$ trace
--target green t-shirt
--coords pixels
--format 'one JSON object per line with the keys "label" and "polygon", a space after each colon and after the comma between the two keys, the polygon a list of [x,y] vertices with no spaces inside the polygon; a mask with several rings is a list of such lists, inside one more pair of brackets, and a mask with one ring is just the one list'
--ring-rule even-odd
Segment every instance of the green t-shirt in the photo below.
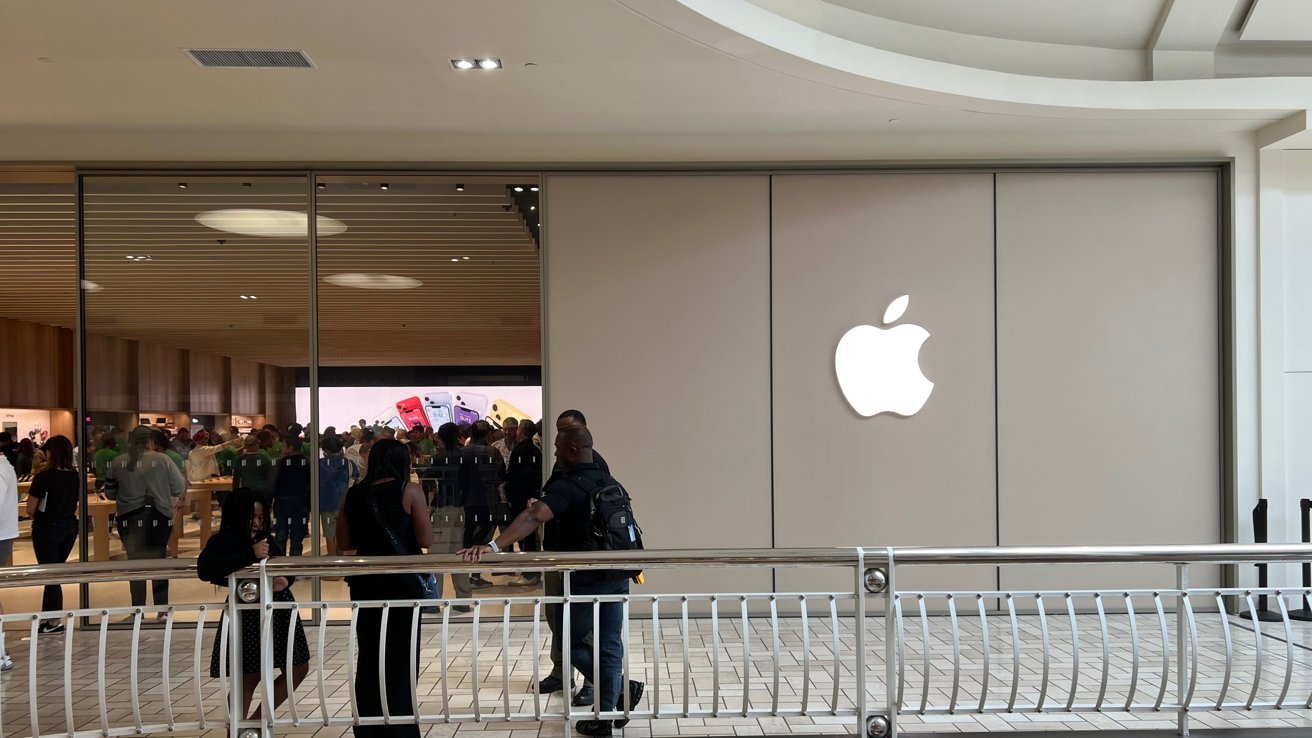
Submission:
{"label": "green t-shirt", "polygon": [[234,447],[225,447],[224,449],[216,453],[215,458],[216,462],[219,466],[221,476],[228,476],[232,474],[233,465],[239,454],[239,453]]}
{"label": "green t-shirt", "polygon": [[93,461],[95,470],[96,477],[103,481],[106,477],[108,463],[118,456],[120,453],[117,449],[105,447],[97,450],[93,457]]}
{"label": "green t-shirt", "polygon": [[417,444],[420,454],[426,456],[432,456],[436,454],[436,444],[429,438],[426,437]]}
{"label": "green t-shirt", "polygon": [[253,454],[241,454],[235,461],[233,490],[246,487],[259,492],[267,492],[274,467],[274,462],[261,452]]}
{"label": "green t-shirt", "polygon": [[277,461],[281,456],[280,445],[276,445],[265,448],[261,448],[258,452],[267,458],[273,461]]}
{"label": "green t-shirt", "polygon": [[180,453],[170,448],[164,452],[166,456],[173,460],[181,472],[185,475],[186,467],[185,460]]}

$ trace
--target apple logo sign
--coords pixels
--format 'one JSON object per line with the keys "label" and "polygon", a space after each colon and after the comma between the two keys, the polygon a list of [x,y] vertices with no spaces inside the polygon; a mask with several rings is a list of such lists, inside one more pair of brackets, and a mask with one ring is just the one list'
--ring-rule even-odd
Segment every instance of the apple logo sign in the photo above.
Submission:
{"label": "apple logo sign", "polygon": [[[913,416],[921,410],[935,386],[922,372],[919,363],[919,351],[931,334],[920,325],[904,324],[885,329],[869,325],[859,325],[848,330],[838,343],[835,355],[835,371],[843,394],[855,412],[866,418],[886,412],[906,417]],[[890,325],[902,317],[909,305],[909,295],[903,295],[890,302],[883,316],[884,325]]]}

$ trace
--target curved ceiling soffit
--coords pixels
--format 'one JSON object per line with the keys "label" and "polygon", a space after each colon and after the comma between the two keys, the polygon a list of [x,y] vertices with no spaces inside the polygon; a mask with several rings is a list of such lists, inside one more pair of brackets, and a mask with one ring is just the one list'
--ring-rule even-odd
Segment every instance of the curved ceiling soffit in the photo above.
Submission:
{"label": "curved ceiling soffit", "polygon": [[1135,81],[1068,79],[1031,76],[969,67],[892,52],[840,38],[758,6],[750,0],[614,0],[636,14],[690,40],[759,67],[845,91],[901,101],[994,114],[1071,118],[1250,118],[1241,111],[1287,112],[1312,108],[1312,79],[1294,77]]}

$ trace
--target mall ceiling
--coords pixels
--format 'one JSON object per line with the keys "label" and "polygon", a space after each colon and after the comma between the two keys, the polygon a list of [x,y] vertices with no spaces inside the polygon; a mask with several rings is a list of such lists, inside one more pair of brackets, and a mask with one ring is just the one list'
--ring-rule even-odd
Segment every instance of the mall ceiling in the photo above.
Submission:
{"label": "mall ceiling", "polygon": [[[535,365],[541,361],[540,276],[534,177],[416,177],[354,175],[320,178],[316,192],[320,223],[318,281],[320,359],[323,366],[422,365]],[[191,177],[181,175],[162,178],[85,178],[86,320],[89,331],[287,366],[305,366],[309,355],[310,256],[304,228],[308,186],[303,178],[252,177]],[[72,327],[76,312],[75,184],[18,174],[29,182],[0,184],[0,316]],[[271,235],[244,235],[201,224],[196,216],[231,210],[255,210],[238,219],[238,230],[250,230],[268,210],[300,214],[290,227],[274,225]],[[398,289],[361,289],[360,280],[371,287],[381,280]],[[360,278],[358,274],[387,275],[395,279]]]}

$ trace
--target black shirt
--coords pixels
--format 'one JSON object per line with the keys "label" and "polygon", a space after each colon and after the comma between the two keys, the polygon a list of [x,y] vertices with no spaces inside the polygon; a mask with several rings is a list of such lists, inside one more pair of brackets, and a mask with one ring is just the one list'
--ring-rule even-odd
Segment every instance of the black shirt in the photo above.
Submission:
{"label": "black shirt", "polygon": [[[379,524],[379,518],[390,528],[407,554],[420,554],[424,551],[419,547],[410,514],[405,511],[403,504],[404,490],[407,482],[399,479],[372,485],[359,483],[348,489],[344,500],[342,512],[348,522],[352,544],[360,556],[389,556],[400,555],[391,542],[391,538]],[[412,596],[416,578],[414,574],[380,574],[347,577],[353,599],[383,599]],[[376,500],[379,514],[375,516],[370,497]]]}
{"label": "black shirt", "polygon": [[552,510],[553,518],[545,527],[544,548],[550,551],[583,551],[591,549],[591,503],[590,490],[594,489],[599,481],[610,476],[596,462],[580,464],[552,476],[552,481],[548,483],[540,500]]}
{"label": "black shirt", "polygon": [[308,502],[310,489],[310,472],[306,457],[300,454],[294,454],[278,459],[274,465],[270,484],[272,498],[293,497],[299,497]]}
{"label": "black shirt", "polygon": [[76,470],[48,469],[37,474],[33,480],[29,493],[33,497],[44,500],[44,511],[38,510],[35,516],[37,519],[50,518],[70,518],[76,516],[81,493],[80,484],[80,475]]}
{"label": "black shirt", "polygon": [[505,474],[505,466],[498,450],[483,444],[470,444],[462,449],[460,455],[459,486],[463,500],[463,506],[467,509],[489,509],[491,500],[499,500],[498,485]]}
{"label": "black shirt", "polygon": [[[593,452],[593,463],[597,465],[604,474],[610,475],[610,470],[606,461],[602,455],[594,449]],[[564,467],[557,461],[553,466],[551,475],[544,485],[544,488],[551,485],[559,476],[565,472]]]}
{"label": "black shirt", "polygon": [[530,439],[526,439],[516,445],[511,452],[507,471],[506,488],[507,496],[513,500],[517,499],[525,501],[530,498],[536,497],[543,487],[542,478],[542,452]]}

